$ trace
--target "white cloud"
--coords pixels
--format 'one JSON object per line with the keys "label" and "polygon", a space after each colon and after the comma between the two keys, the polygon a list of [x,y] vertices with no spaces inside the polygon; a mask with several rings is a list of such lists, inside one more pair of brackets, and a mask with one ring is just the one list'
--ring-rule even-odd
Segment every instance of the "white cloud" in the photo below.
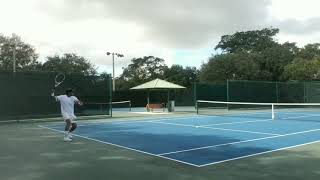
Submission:
{"label": "white cloud", "polygon": [[[315,0],[294,1],[282,0],[200,0],[165,0],[159,1],[151,0],[30,0],[0,0],[0,33],[7,35],[15,33],[21,36],[23,40],[35,46],[43,62],[45,56],[70,52],[74,52],[89,59],[103,70],[111,72],[112,58],[105,55],[106,51],[112,51],[122,53],[126,56],[116,61],[117,75],[121,72],[121,67],[126,66],[131,58],[149,55],[154,55],[166,59],[168,64],[179,63],[186,65],[193,65],[200,66],[209,54],[208,48],[212,49],[222,35],[234,33],[236,31],[243,31],[273,26],[281,29],[279,41],[296,41],[301,45],[313,42],[320,42],[320,16],[317,10],[319,3]],[[189,56],[180,56],[180,51],[190,51]]]}
{"label": "white cloud", "polygon": [[275,27],[280,28],[280,33],[278,36],[281,42],[289,41],[293,42],[297,42],[299,46],[302,46],[309,43],[313,43],[320,42],[320,33],[319,35],[320,27],[320,14],[317,8],[320,6],[320,2],[316,0],[306,0],[302,1],[294,0],[273,0],[269,10],[270,10],[270,16],[271,22],[268,22]]}
{"label": "white cloud", "polygon": [[191,0],[164,0],[160,1],[150,0],[138,0],[134,1],[130,0],[72,0],[64,1],[59,1],[51,4],[46,1],[41,1],[41,7],[45,13],[50,14],[59,19],[72,22],[80,20],[101,18],[105,20],[111,19],[121,23],[126,23],[135,24],[142,28],[144,35],[139,41],[151,41],[160,45],[164,45],[171,48],[191,48],[198,47],[206,43],[211,39],[224,33],[233,32],[236,30],[249,29],[259,26],[261,21],[263,22],[267,16],[268,10],[266,7],[270,4],[271,0],[244,0],[240,1],[228,0],[203,0],[199,1]]}
{"label": "white cloud", "polygon": [[274,0],[272,1],[271,12],[271,16],[275,17],[278,19],[282,20],[291,19],[295,19],[301,21],[301,20],[305,20],[316,17],[319,17],[319,10],[320,2],[317,0],[302,0],[304,1],[298,0]]}

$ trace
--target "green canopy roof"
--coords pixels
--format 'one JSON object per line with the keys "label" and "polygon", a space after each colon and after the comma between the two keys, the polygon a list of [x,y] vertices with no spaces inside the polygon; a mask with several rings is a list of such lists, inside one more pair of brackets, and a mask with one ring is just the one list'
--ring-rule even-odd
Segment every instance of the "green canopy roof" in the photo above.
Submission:
{"label": "green canopy roof", "polygon": [[154,79],[156,80],[153,80],[149,82],[145,83],[135,87],[131,88],[131,90],[135,90],[148,89],[180,89],[185,88],[185,87],[172,83],[168,82],[164,80],[158,79]]}

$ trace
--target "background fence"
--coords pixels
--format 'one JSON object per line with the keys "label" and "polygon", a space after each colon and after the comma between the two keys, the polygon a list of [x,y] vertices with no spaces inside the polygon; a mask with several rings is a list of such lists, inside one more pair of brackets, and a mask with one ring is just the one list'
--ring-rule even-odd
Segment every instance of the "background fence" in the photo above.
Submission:
{"label": "background fence", "polygon": [[[51,91],[54,86],[54,80],[57,73],[53,72],[18,72],[14,73],[10,72],[0,72],[0,81],[1,85],[0,92],[0,120],[20,119],[31,118],[40,118],[60,116],[60,109],[59,105],[50,95]],[[109,115],[110,113],[110,105],[98,110],[99,107],[92,104],[101,102],[102,103],[111,102],[111,80],[110,76],[106,76],[102,77],[98,76],[87,76],[80,74],[66,74],[65,80],[56,90],[56,95],[65,94],[65,88],[73,88],[77,97],[85,103],[83,107],[76,107],[76,113],[78,116],[82,116],[102,114]]]}

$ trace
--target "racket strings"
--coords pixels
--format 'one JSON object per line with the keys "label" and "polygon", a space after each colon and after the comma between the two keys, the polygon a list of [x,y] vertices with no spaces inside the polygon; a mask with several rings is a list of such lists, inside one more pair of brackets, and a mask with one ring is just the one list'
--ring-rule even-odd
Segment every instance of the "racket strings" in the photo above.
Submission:
{"label": "racket strings", "polygon": [[57,76],[56,74],[55,81],[55,87],[59,86],[65,79],[65,75],[63,74],[58,74]]}

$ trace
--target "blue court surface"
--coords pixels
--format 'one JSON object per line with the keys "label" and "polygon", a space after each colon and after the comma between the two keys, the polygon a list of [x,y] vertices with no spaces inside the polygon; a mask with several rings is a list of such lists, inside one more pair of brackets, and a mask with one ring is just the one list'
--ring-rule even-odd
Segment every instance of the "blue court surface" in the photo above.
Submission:
{"label": "blue court surface", "polygon": [[[289,118],[276,120],[258,118],[256,119],[252,118],[228,116],[205,116],[171,117],[152,119],[145,119],[137,121],[105,122],[79,122],[79,126],[74,135],[101,143],[108,144],[163,158],[198,167],[202,167],[206,166],[276,151],[290,148],[313,143],[320,141],[320,116],[316,115],[305,116],[305,114],[296,113],[292,119]],[[64,123],[46,125],[41,127],[56,131],[63,132]],[[294,117],[301,117],[300,119]]]}

